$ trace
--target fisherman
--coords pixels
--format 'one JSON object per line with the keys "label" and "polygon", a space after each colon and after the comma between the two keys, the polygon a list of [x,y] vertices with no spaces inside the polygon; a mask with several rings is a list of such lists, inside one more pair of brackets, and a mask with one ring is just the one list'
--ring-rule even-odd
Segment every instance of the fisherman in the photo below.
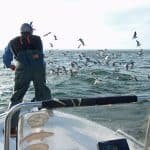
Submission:
{"label": "fisherman", "polygon": [[[22,24],[22,25],[20,29],[21,35],[16,37],[9,42],[7,47],[6,47],[3,55],[3,59],[4,65],[14,71],[15,71],[15,76],[14,83],[15,81],[14,88],[14,92],[10,100],[10,104],[8,108],[10,109],[13,106],[17,104],[22,102],[25,94],[29,87],[31,81],[33,81],[33,83],[35,90],[35,96],[34,100],[39,101],[41,101],[51,99],[51,93],[50,89],[46,86],[46,66],[44,60],[43,47],[42,42],[40,37],[36,35],[33,35],[33,28],[31,24],[26,23]],[[11,121],[11,136],[16,136],[17,126],[18,122],[19,112],[16,112]],[[14,57],[16,61],[16,65],[12,64],[13,59]]]}

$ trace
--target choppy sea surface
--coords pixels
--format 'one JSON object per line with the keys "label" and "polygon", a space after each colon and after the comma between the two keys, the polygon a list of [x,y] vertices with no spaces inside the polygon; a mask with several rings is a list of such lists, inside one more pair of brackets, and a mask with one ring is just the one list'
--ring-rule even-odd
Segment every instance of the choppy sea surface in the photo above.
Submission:
{"label": "choppy sea surface", "polygon": [[[47,77],[47,84],[50,89],[52,93],[52,97],[57,98],[79,98],[104,96],[121,95],[133,95],[146,97],[136,103],[124,104],[120,104],[104,106],[79,107],[77,108],[62,108],[59,110],[80,116],[81,116],[110,128],[115,131],[115,130],[120,129],[126,132],[134,137],[138,140],[142,142],[144,141],[148,117],[150,113],[150,50],[144,50],[142,55],[136,50],[78,50],[44,50],[47,69],[46,73]],[[7,106],[10,98],[13,91],[14,79],[14,72],[8,69],[4,68],[2,60],[2,51],[0,51],[0,109],[1,113]],[[30,87],[25,96],[24,99],[26,102],[34,97],[34,90],[32,82]]]}

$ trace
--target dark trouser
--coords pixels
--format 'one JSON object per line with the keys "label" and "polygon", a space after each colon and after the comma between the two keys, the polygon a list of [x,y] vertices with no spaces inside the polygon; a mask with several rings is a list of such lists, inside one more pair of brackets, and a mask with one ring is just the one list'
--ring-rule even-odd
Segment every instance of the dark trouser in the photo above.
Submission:
{"label": "dark trouser", "polygon": [[[9,108],[10,108],[15,105],[22,102],[24,96],[29,87],[31,81],[33,81],[33,83],[35,90],[35,98],[37,101],[41,101],[51,99],[51,94],[50,89],[46,86],[45,71],[45,67],[44,65],[32,66],[28,66],[28,67],[21,65],[19,65],[16,70],[15,74],[15,78],[14,93],[11,98],[11,102]],[[11,126],[12,128],[16,128],[18,123],[19,112],[17,112],[13,117],[11,122]]]}

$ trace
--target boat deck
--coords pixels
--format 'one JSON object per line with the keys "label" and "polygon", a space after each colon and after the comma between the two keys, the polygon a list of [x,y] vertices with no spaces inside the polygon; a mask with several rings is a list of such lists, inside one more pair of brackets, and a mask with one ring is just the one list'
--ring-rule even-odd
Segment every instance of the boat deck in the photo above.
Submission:
{"label": "boat deck", "polygon": [[[119,139],[125,138],[123,136],[105,127],[85,119],[72,115],[64,113],[57,111],[50,111],[48,119],[47,118],[47,113],[41,109],[40,113],[38,112],[27,113],[21,117],[19,122],[18,137],[18,149],[21,150],[34,149],[38,150],[39,149],[46,150],[50,149],[59,150],[92,150],[90,149],[96,150],[98,142],[103,141]],[[16,144],[16,138],[10,138],[10,148],[11,150],[15,150]],[[130,150],[140,150],[140,148],[135,144],[128,140],[128,143],[130,147]],[[4,149],[4,138],[2,135],[0,138],[0,146],[1,150]],[[0,126],[0,127],[1,132],[4,126],[4,122],[1,119]],[[41,115],[42,113],[45,114],[45,118]],[[44,124],[40,124],[43,123],[44,121]]]}

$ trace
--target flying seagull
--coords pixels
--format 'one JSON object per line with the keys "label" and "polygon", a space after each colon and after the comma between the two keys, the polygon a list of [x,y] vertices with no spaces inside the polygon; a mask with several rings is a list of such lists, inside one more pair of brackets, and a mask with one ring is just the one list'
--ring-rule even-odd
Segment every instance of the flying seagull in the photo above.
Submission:
{"label": "flying seagull", "polygon": [[33,23],[33,22],[32,20],[29,24],[30,24],[31,27]]}
{"label": "flying seagull", "polygon": [[45,37],[49,35],[50,34],[52,33],[50,32],[47,33],[42,36]]}
{"label": "flying seagull", "polygon": [[84,47],[85,44],[82,38],[79,38],[78,41],[80,41]]}
{"label": "flying seagull", "polygon": [[137,35],[136,30],[133,35],[133,39],[136,39],[137,37]]}
{"label": "flying seagull", "polygon": [[37,30],[34,28],[33,27],[33,21],[32,21],[28,24],[31,26],[33,30]]}

